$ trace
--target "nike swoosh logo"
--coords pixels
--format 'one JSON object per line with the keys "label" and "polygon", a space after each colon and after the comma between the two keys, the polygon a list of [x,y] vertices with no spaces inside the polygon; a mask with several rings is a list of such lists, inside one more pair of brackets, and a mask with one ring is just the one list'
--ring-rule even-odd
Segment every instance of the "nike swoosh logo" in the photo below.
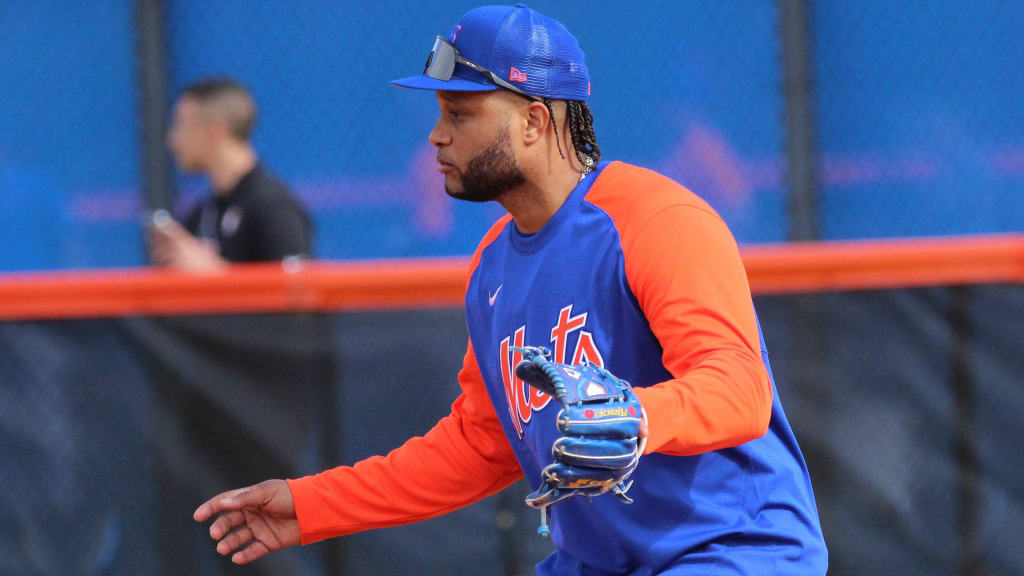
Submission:
{"label": "nike swoosh logo", "polygon": [[493,294],[489,292],[489,296],[488,298],[490,306],[493,306],[499,293],[501,290],[503,285],[499,285],[499,287],[495,290]]}

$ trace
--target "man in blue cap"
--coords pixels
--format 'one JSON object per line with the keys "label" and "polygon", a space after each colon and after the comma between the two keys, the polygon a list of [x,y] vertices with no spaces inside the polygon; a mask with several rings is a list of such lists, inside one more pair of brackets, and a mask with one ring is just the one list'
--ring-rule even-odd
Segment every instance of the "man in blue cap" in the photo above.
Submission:
{"label": "man in blue cap", "polygon": [[[460,200],[500,202],[508,211],[483,238],[472,259],[465,301],[470,340],[459,380],[462,392],[447,416],[428,432],[388,454],[300,479],[270,481],[218,495],[195,510],[198,522],[220,514],[209,529],[219,551],[244,564],[282,547],[435,517],[482,499],[525,477],[534,489],[526,503],[551,513],[551,536],[557,550],[536,567],[539,574],[825,574],[827,558],[807,469],[777,395],[736,243],[723,222],[703,200],[664,176],[619,162],[602,163],[589,108],[590,78],[576,39],[560,23],[521,5],[480,7],[465,14],[447,38],[437,37],[423,74],[394,81],[397,86],[436,91],[441,116],[430,135],[448,195]],[[576,403],[553,402],[541,372],[552,376],[552,365],[567,379],[597,374],[576,392],[601,396],[618,377],[633,384],[616,406]],[[612,444],[621,447],[613,462],[605,448]],[[547,368],[530,373],[531,362]]]}

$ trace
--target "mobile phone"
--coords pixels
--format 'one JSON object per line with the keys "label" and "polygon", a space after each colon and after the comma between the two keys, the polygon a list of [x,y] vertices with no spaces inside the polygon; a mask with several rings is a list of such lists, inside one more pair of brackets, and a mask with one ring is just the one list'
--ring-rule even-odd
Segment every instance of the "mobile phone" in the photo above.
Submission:
{"label": "mobile phone", "polygon": [[149,229],[160,229],[165,227],[171,223],[173,219],[169,212],[163,209],[159,209],[157,210],[149,211],[143,218],[143,226]]}

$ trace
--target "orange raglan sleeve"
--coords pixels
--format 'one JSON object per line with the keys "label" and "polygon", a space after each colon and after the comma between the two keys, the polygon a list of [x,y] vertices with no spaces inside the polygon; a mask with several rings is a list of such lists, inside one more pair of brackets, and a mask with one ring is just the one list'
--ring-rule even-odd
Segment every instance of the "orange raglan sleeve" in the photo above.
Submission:
{"label": "orange raglan sleeve", "polygon": [[370,529],[401,525],[435,517],[465,506],[499,491],[523,477],[522,472],[487,395],[471,342],[458,377],[462,392],[453,404],[451,412],[422,437],[415,437],[385,456],[374,456],[350,466],[343,466],[314,475],[288,481],[300,526],[302,544]]}
{"label": "orange raglan sleeve", "polygon": [[687,456],[742,444],[765,434],[771,414],[772,388],[760,352],[760,343],[749,286],[736,243],[721,218],[702,203],[670,205],[655,212],[623,240],[627,279],[663,351],[663,364],[673,376],[671,380],[635,390],[649,418],[649,435],[646,451]]}

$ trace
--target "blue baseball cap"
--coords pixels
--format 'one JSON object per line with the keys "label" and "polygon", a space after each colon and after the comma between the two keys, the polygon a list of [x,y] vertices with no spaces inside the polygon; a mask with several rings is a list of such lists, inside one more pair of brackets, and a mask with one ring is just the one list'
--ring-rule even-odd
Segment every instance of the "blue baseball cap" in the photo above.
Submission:
{"label": "blue baseball cap", "polygon": [[504,88],[538,98],[586,101],[590,93],[590,81],[583,54],[575,37],[559,22],[520,3],[513,6],[483,6],[467,12],[453,28],[448,38],[437,38],[423,74],[395,80],[390,83],[396,86],[416,89],[458,91],[489,91]]}

